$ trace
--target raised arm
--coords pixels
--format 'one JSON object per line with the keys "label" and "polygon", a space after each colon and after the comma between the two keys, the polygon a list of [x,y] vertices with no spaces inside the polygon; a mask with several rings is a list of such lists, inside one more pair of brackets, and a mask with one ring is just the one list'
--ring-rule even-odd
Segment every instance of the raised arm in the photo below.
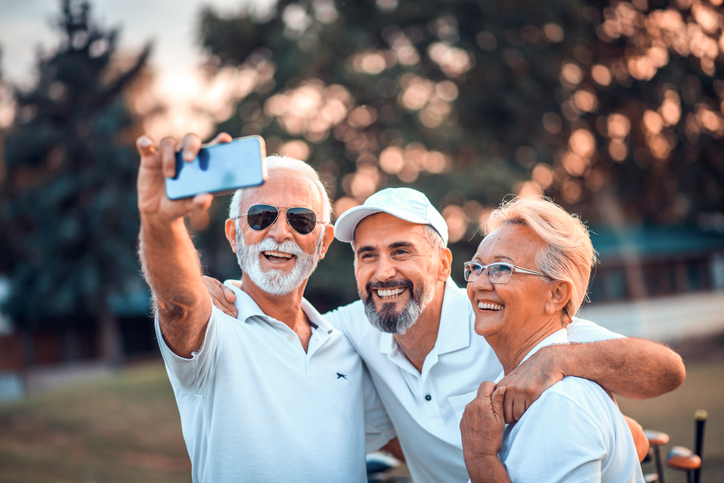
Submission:
{"label": "raised arm", "polygon": [[565,376],[575,376],[592,380],[609,392],[633,399],[645,399],[661,395],[674,389],[683,383],[685,376],[685,368],[681,357],[666,346],[647,340],[631,338],[622,338],[589,343],[548,346],[539,351],[500,381],[499,386],[507,386],[505,406],[506,422],[517,421],[523,413],[542,392]]}
{"label": "raised arm", "polygon": [[[211,303],[206,289],[201,280],[201,270],[198,256],[184,224],[184,217],[209,208],[213,197],[209,194],[198,195],[192,198],[173,201],[166,196],[164,178],[175,176],[175,141],[170,138],[163,139],[157,150],[150,138],[142,135],[136,143],[141,159],[137,184],[141,227],[139,239],[139,251],[143,272],[152,292],[161,330],[166,342],[175,353],[183,357],[190,357],[192,352],[200,348],[211,311]],[[185,160],[190,161],[195,157],[201,144],[197,135],[187,135],[181,143]],[[216,140],[223,142],[230,140],[229,135],[220,135]]]}

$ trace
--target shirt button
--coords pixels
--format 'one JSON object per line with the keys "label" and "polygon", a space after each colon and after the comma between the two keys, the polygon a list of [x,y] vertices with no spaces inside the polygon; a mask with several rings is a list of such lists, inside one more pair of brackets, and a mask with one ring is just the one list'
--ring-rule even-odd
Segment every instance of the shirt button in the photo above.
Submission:
{"label": "shirt button", "polygon": [[431,394],[430,396],[429,394],[425,396],[425,400],[428,401],[430,401],[432,399]]}
{"label": "shirt button", "polygon": [[287,340],[291,342],[292,340],[293,342],[294,337],[293,335],[289,335],[287,338]]}

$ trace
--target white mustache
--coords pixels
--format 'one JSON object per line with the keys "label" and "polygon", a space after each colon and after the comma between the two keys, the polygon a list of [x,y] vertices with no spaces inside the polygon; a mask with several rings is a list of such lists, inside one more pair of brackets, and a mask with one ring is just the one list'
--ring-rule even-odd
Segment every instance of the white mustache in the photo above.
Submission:
{"label": "white mustache", "polygon": [[266,238],[257,244],[248,246],[249,248],[258,254],[267,251],[278,251],[291,254],[300,257],[306,255],[298,244],[290,240],[279,243],[270,238]]}

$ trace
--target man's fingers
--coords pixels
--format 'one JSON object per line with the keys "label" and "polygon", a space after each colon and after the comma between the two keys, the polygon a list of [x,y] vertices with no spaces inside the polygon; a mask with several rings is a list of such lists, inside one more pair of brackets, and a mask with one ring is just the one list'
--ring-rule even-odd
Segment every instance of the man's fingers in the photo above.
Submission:
{"label": "man's fingers", "polygon": [[241,288],[241,280],[230,280],[229,282],[233,285],[237,287],[237,288]]}
{"label": "man's fingers", "polygon": [[223,132],[221,133],[220,133],[211,140],[209,144],[222,144],[230,142],[233,140],[232,136],[227,133]]}
{"label": "man's fingers", "polygon": [[504,420],[504,398],[506,391],[506,386],[500,386],[495,389],[492,395],[491,399],[491,403],[493,410],[496,415],[500,420]]}
{"label": "man's fingers", "polygon": [[202,276],[202,280],[212,299],[213,304],[222,311],[231,316],[236,317],[238,312],[233,304],[233,300],[229,300],[229,298],[225,291],[230,291],[227,287],[223,286],[219,281],[213,278],[205,276]]}
{"label": "man's fingers", "polygon": [[153,142],[147,135],[143,135],[138,138],[136,142],[136,146],[140,156],[143,158],[156,154],[156,150],[153,145]]}
{"label": "man's fingers", "polygon": [[228,302],[232,304],[236,301],[236,296],[233,290],[222,284],[221,287],[224,296],[227,301]]}
{"label": "man's fingers", "polygon": [[185,162],[189,162],[193,161],[197,156],[202,144],[201,139],[198,135],[191,133],[185,135],[180,144],[178,150],[182,152],[182,156]]}
{"label": "man's fingers", "polygon": [[505,422],[509,424],[513,423],[517,420],[514,419],[514,401],[515,403],[514,391],[506,389],[506,396],[504,400],[504,414]]}
{"label": "man's fingers", "polygon": [[522,416],[527,408],[526,401],[524,397],[519,397],[514,401],[513,412],[513,417],[515,421],[518,421]]}
{"label": "man's fingers", "polygon": [[170,137],[163,138],[160,144],[160,148],[162,167],[163,174],[165,178],[173,178],[175,175],[175,143],[174,139]]}
{"label": "man's fingers", "polygon": [[213,195],[208,193],[202,193],[196,195],[186,202],[189,204],[188,208],[190,212],[195,213],[201,212],[205,211],[209,209],[213,201]]}

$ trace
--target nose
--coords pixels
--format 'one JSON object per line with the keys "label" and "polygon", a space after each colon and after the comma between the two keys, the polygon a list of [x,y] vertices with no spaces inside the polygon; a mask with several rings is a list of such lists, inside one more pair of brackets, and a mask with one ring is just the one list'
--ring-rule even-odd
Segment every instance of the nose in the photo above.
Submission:
{"label": "nose", "polygon": [[286,219],[286,211],[280,210],[275,221],[268,229],[267,236],[278,242],[281,242],[292,239],[293,236],[292,229]]}
{"label": "nose", "polygon": [[472,289],[476,291],[488,291],[493,290],[494,286],[489,280],[487,273],[487,267],[481,273],[471,284]]}
{"label": "nose", "polygon": [[392,260],[385,256],[381,256],[378,261],[375,272],[376,278],[381,281],[389,280],[395,277],[397,271],[395,266]]}

